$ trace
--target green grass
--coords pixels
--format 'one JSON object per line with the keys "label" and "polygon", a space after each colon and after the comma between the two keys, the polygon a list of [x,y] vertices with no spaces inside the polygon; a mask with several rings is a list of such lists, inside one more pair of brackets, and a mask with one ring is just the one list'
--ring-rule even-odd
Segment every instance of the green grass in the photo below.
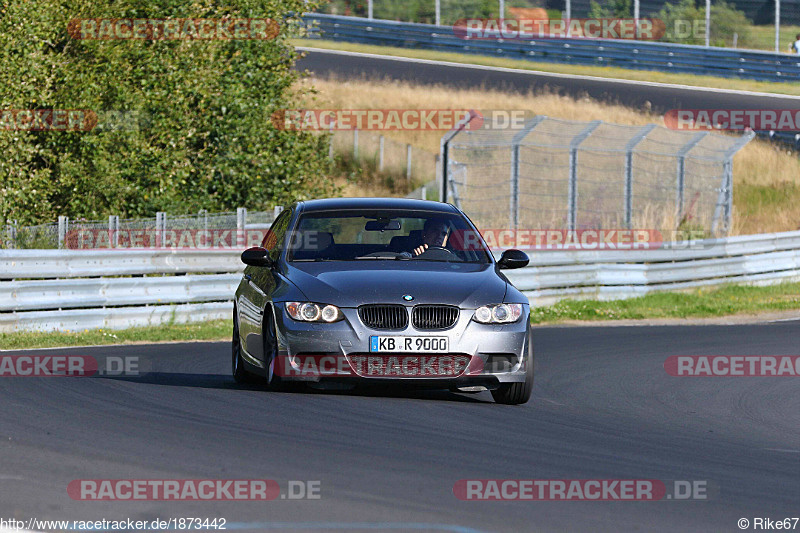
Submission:
{"label": "green grass", "polygon": [[153,342],[215,340],[228,339],[231,334],[230,319],[186,324],[176,324],[116,330],[97,329],[74,332],[26,332],[4,333],[0,334],[0,349],[6,350],[57,347]]}
{"label": "green grass", "polygon": [[[773,25],[754,25],[749,28],[749,34],[747,40],[739,43],[739,48],[745,47],[759,50],[770,51],[774,51],[775,46],[775,29]],[[789,51],[788,47],[790,42],[794,42],[796,34],[800,33],[800,26],[782,25],[780,33],[780,46],[779,51],[785,53]]]}
{"label": "green grass", "polygon": [[800,83],[775,83],[741,79],[650,71],[625,69],[616,67],[601,67],[527,61],[468,54],[463,54],[435,51],[328,41],[316,39],[295,39],[290,42],[296,46],[321,48],[422,59],[446,61],[458,63],[541,71],[546,72],[664,83],[679,84],[692,86],[794,95],[800,95]]}
{"label": "green grass", "polygon": [[600,321],[632,319],[673,318],[698,318],[719,317],[740,314],[754,314],[762,312],[800,309],[800,283],[784,283],[765,287],[735,285],[682,292],[659,293],[633,299],[609,301],[585,300],[563,300],[551,306],[532,309],[532,322],[537,324],[546,323],[555,323],[573,320]]}

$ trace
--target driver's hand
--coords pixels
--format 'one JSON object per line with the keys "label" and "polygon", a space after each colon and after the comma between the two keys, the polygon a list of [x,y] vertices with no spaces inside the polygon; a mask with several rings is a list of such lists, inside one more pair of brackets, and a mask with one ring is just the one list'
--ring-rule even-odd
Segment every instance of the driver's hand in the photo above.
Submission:
{"label": "driver's hand", "polygon": [[421,254],[427,250],[428,246],[427,244],[424,244],[414,249],[414,255],[416,256]]}

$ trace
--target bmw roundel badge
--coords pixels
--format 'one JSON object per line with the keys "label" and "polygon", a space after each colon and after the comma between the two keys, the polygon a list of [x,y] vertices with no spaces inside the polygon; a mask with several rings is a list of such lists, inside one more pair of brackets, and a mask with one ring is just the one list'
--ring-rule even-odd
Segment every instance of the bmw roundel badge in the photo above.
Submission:
{"label": "bmw roundel badge", "polygon": [[406,301],[411,301],[414,299],[413,296],[412,296],[408,294],[404,294],[402,298]]}

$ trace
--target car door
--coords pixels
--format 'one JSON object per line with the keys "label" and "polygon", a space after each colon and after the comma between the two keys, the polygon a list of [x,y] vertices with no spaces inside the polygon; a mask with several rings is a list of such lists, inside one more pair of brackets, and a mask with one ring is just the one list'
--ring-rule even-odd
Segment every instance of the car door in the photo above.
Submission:
{"label": "car door", "polygon": [[[243,276],[243,282],[237,298],[237,307],[241,345],[245,356],[258,360],[261,364],[265,363],[263,332],[264,316],[271,317],[271,310],[270,303],[278,282],[275,269],[266,267],[246,266]],[[283,211],[273,223],[262,242],[262,247],[268,250],[271,259],[275,264],[279,260],[288,228],[292,217],[292,208]]]}

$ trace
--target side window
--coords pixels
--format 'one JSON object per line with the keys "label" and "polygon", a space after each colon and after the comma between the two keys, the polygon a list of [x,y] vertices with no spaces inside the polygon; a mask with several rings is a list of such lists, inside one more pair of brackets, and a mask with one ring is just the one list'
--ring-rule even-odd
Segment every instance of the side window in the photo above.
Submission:
{"label": "side window", "polygon": [[292,217],[292,209],[285,209],[273,223],[263,239],[261,246],[267,250],[271,258],[276,261],[280,256],[282,245]]}

